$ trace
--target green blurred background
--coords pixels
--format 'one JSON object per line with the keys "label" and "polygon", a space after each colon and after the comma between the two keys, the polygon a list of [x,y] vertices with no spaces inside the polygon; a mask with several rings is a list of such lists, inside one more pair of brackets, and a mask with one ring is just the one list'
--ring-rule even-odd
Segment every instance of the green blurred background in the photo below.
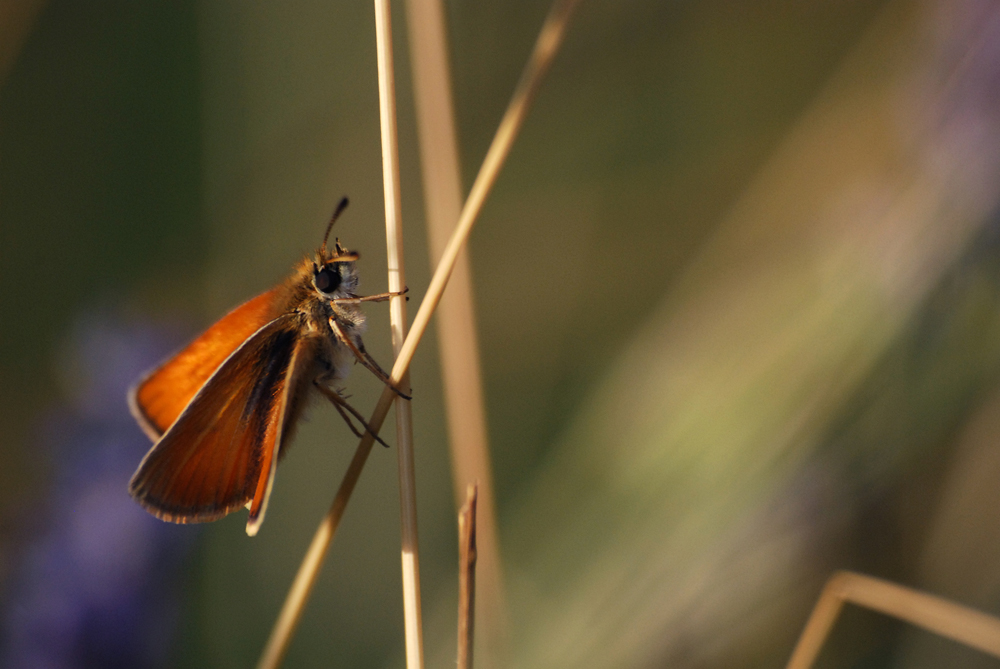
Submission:
{"label": "green blurred background", "polygon": [[[522,667],[781,667],[826,576],[835,568],[856,568],[1000,613],[999,457],[1000,233],[995,217],[1000,156],[1000,18],[987,2],[585,1],[470,241],[510,619],[510,664]],[[23,607],[23,566],[53,520],[64,461],[37,446],[47,420],[79,392],[78,323],[98,318],[110,328],[147,327],[191,336],[232,306],[281,280],[293,263],[316,247],[330,211],[344,193],[352,203],[336,232],[349,248],[361,250],[364,293],[386,287],[373,9],[367,3],[123,2],[12,2],[3,18],[0,112],[0,576],[8,612]],[[254,663],[297,565],[353,451],[354,441],[333,411],[316,407],[278,474],[267,522],[256,539],[245,537],[241,513],[196,531],[193,546],[169,576],[179,603],[161,666],[243,667]],[[369,461],[287,660],[290,666],[403,666],[395,453],[378,449]],[[548,8],[544,2],[446,3],[465,186],[470,185]],[[448,666],[454,651],[456,538],[435,341],[424,342],[413,369],[427,666]],[[865,612],[849,611],[821,659],[825,666],[997,666],[976,654]],[[407,272],[413,313],[429,278],[403,5],[394,8]],[[373,305],[366,345],[385,367],[391,358],[386,309]],[[349,380],[354,404],[367,414],[381,389],[362,371]],[[102,666],[81,655],[74,666]]]}

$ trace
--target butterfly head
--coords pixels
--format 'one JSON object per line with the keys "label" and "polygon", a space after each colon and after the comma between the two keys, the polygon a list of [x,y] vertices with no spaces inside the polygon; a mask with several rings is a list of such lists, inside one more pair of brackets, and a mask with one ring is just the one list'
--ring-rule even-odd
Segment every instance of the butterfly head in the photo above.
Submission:
{"label": "butterfly head", "polygon": [[358,284],[358,278],[356,264],[359,254],[345,250],[340,244],[338,239],[335,244],[335,252],[327,257],[318,254],[316,259],[313,263],[313,285],[316,290],[327,297],[344,297],[353,293]]}

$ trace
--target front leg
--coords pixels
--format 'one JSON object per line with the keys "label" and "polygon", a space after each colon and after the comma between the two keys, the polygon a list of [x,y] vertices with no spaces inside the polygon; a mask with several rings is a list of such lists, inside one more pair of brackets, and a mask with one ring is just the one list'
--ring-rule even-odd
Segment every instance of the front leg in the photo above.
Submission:
{"label": "front leg", "polygon": [[393,297],[402,296],[408,292],[408,286],[401,291],[397,292],[389,292],[368,296],[344,298],[335,298],[330,300],[335,304],[356,304],[364,302],[379,302],[386,301]]}

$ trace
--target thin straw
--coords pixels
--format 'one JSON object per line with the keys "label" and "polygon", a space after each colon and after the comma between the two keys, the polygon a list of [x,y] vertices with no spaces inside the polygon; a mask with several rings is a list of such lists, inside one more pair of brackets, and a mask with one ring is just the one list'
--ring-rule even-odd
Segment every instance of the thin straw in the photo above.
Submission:
{"label": "thin straw", "polygon": [[[376,33],[385,208],[390,292],[400,292],[405,285],[399,177],[394,70],[390,6],[388,0],[375,0]],[[396,402],[397,447],[399,468],[401,537],[401,557],[406,661],[408,669],[423,669],[423,652],[414,456],[411,403],[401,400]],[[390,304],[393,351],[398,355],[406,335],[406,300],[402,297],[393,297]],[[404,372],[397,385],[405,394],[409,392],[408,372]]]}
{"label": "thin straw", "polygon": [[[541,82],[561,44],[569,17],[578,0],[557,0],[544,23],[530,59],[509,104],[464,207],[458,224],[444,252],[409,332],[397,357],[390,375],[391,383],[398,386],[407,372],[418,344],[440,299],[459,252],[467,239],[491,186],[495,181]],[[279,666],[318,574],[321,565],[374,442],[372,432],[366,432],[360,442],[330,509],[321,522],[293,582],[258,665],[262,669],[268,669]],[[371,430],[377,433],[381,428],[396,394],[387,386],[383,391],[368,422]]]}

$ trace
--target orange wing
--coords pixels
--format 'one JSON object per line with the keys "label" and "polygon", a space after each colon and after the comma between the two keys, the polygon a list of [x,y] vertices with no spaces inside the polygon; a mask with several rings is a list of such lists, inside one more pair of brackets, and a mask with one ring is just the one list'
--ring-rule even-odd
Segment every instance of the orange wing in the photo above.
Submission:
{"label": "orange wing", "polygon": [[256,297],[241,305],[223,317],[185,348],[141,380],[129,393],[129,405],[133,415],[150,438],[155,442],[170,427],[202,386],[229,356],[260,328],[279,315],[281,305],[276,305],[279,288],[275,288]]}
{"label": "orange wing", "polygon": [[297,403],[314,357],[311,339],[300,337],[295,314],[289,314],[273,320],[247,339],[211,376],[144,459],[130,482],[130,492],[148,511],[164,520],[183,523],[216,520],[254,500],[247,532],[254,533],[262,520],[285,425],[297,415]]}

